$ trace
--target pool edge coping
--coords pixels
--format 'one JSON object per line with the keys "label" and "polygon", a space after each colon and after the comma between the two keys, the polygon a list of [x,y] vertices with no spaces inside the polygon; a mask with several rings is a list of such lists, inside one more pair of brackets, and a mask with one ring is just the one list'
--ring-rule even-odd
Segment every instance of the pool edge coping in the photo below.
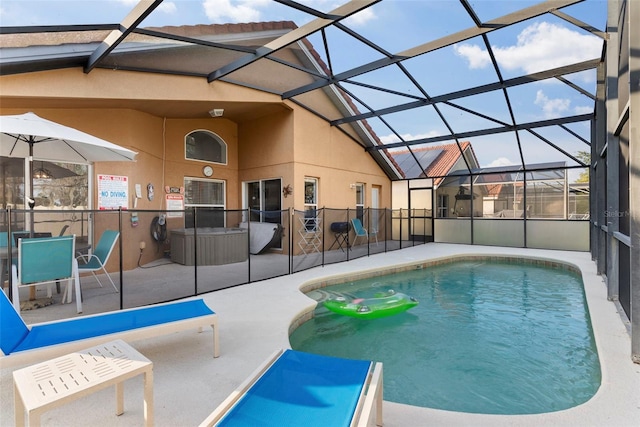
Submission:
{"label": "pool edge coping", "polygon": [[[592,270],[595,266],[573,261],[532,254],[476,253],[471,253],[448,254],[436,257],[397,263],[392,265],[360,269],[356,271],[335,273],[303,281],[298,286],[298,290],[304,295],[314,290],[346,282],[346,276],[351,280],[356,280],[386,275],[416,269],[417,265],[423,268],[435,265],[441,265],[459,261],[485,259],[496,261],[522,262],[551,267],[564,269],[576,274],[581,278],[586,302],[587,314],[591,323],[599,361],[601,376],[601,382],[595,394],[588,400],[576,406],[558,411],[536,414],[514,415],[474,414],[420,407],[414,407],[435,413],[454,414],[476,417],[480,420],[488,421],[497,417],[519,417],[523,419],[529,417],[548,417],[552,419],[556,417],[577,416],[576,412],[589,411],[591,406],[597,404],[603,399],[607,400],[613,386],[611,378],[620,375],[616,372],[613,376],[609,367],[612,363],[608,354],[611,347],[605,348],[607,342],[612,338],[607,336],[607,331],[602,330],[604,326],[594,321],[594,311],[603,309],[609,311],[613,308],[619,316],[612,301],[605,299],[603,307],[600,303],[602,298],[597,292],[606,292],[606,285],[598,289],[591,286],[596,280],[602,283],[602,278]],[[288,336],[298,327],[312,318],[318,302],[307,296],[314,304],[300,311],[292,320],[289,325]],[[390,404],[415,408],[411,405],[394,402]],[[626,340],[630,341],[630,337],[625,336]],[[624,325],[620,322],[620,326],[624,329]]]}

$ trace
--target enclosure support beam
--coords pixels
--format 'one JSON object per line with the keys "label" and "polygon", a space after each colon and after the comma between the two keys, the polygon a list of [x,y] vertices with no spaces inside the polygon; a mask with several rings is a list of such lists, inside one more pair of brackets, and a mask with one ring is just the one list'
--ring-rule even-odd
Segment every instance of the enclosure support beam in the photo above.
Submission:
{"label": "enclosure support beam", "polygon": [[624,53],[629,55],[630,89],[629,132],[629,187],[630,243],[630,282],[631,302],[630,306],[631,316],[631,352],[632,360],[636,363],[640,363],[640,116],[638,112],[640,108],[640,57],[638,53],[640,49],[640,26],[632,23],[640,23],[640,4],[633,1],[626,2],[628,10],[629,51]]}
{"label": "enclosure support beam", "polygon": [[[619,64],[618,53],[619,39],[617,30],[618,14],[618,0],[610,0],[608,4],[607,31],[609,37],[606,43],[606,81],[599,80],[599,85],[604,84],[605,88],[607,125],[606,134],[607,158],[606,157],[607,170],[606,187],[608,191],[606,208],[609,213],[616,212],[619,206],[619,138],[616,132],[620,112],[618,106],[619,99],[618,94],[618,74]],[[610,301],[617,301],[619,297],[619,242],[615,235],[619,230],[619,215],[608,215],[607,262],[606,276],[607,280],[607,296]],[[598,110],[596,110],[596,117],[602,117]]]}
{"label": "enclosure support beam", "polygon": [[126,38],[155,8],[159,6],[162,0],[140,0],[139,2],[123,20],[120,24],[120,28],[116,30],[112,30],[110,34],[103,40],[98,48],[93,52],[84,68],[84,72],[88,73],[96,67],[100,62],[104,58],[116,48],[119,44],[123,42]]}
{"label": "enclosure support beam", "polygon": [[604,80],[605,76],[605,64],[601,63],[597,70],[598,85],[596,91],[596,101],[595,106],[596,116],[601,118],[593,121],[591,130],[592,138],[592,164],[594,165],[593,176],[597,189],[604,188],[608,191],[597,191],[590,193],[590,197],[595,200],[595,208],[592,219],[595,225],[593,229],[594,238],[592,241],[595,245],[595,258],[597,273],[601,275],[607,275],[607,257],[608,233],[613,232],[609,228],[608,193],[618,191],[612,188],[607,188],[607,154],[606,125]]}

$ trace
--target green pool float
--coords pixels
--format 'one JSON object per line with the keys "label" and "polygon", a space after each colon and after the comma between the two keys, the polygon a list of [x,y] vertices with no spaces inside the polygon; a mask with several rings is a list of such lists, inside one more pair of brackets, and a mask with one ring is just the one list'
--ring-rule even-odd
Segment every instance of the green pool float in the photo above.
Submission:
{"label": "green pool float", "polygon": [[386,292],[378,293],[372,298],[362,299],[360,298],[349,301],[344,297],[340,296],[325,300],[322,304],[329,310],[336,313],[347,316],[366,319],[372,319],[390,316],[404,312],[418,305],[418,301],[412,297],[402,293],[397,293],[392,290]]}

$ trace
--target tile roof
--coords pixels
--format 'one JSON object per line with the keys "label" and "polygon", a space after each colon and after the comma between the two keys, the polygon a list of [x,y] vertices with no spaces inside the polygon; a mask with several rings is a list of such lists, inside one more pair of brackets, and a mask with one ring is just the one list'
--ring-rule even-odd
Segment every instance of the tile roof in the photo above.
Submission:
{"label": "tile roof", "polygon": [[[244,34],[268,31],[291,30],[298,28],[293,21],[274,21],[272,22],[261,22],[230,24],[212,24],[154,27],[145,27],[144,30],[160,32],[182,37],[197,38],[205,36],[232,34]],[[52,46],[66,44],[100,43],[110,34],[111,30],[92,30],[88,31],[77,31],[26,33],[6,34],[0,35],[0,47],[4,48],[11,47],[45,46]],[[135,32],[128,36],[129,40],[135,40],[149,37]]]}
{"label": "tile roof", "polygon": [[224,24],[208,24],[192,25],[174,26],[152,27],[145,27],[146,30],[155,31],[186,37],[196,38],[199,36],[209,35],[240,34],[278,30],[292,30],[298,28],[296,24],[292,21],[271,21],[269,22],[256,22],[246,23]]}
{"label": "tile roof", "polygon": [[[477,165],[477,160],[473,151],[470,141],[462,141],[459,145],[455,143],[416,148],[410,148],[415,153],[433,150],[439,150],[443,152],[429,165],[425,171],[426,174],[420,175],[423,177],[439,177],[434,179],[434,185],[440,184],[444,178],[451,170],[455,164],[460,158],[463,152],[469,151]],[[409,153],[409,149],[387,153],[392,156]]]}

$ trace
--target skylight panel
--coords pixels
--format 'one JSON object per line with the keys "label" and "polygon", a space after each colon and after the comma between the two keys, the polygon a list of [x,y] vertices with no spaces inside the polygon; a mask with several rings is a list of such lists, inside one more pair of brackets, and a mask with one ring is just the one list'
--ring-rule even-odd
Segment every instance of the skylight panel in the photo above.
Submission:
{"label": "skylight panel", "polygon": [[[456,44],[403,61],[403,64],[430,96],[435,96],[471,88],[499,81],[487,54],[482,67],[478,65],[475,58],[471,59],[464,54],[467,44]],[[471,40],[474,45],[482,42],[482,38],[477,37]]]}
{"label": "skylight panel", "polygon": [[[319,53],[324,62],[329,66],[333,73],[335,75],[387,57],[384,54],[369,46],[353,36],[333,26],[331,26],[325,29],[325,39],[323,39],[321,32],[316,32],[307,38],[313,46],[315,51]],[[326,50],[325,47],[325,41],[326,39]]]}
{"label": "skylight panel", "polygon": [[361,112],[368,112],[370,108],[375,110],[379,109],[388,108],[416,101],[416,98],[404,96],[378,89],[343,82],[340,86],[353,95],[353,98],[358,100],[369,107],[365,110],[361,110]]}
{"label": "skylight panel", "polygon": [[593,104],[593,102],[589,102],[595,99],[596,88],[597,82],[597,69],[590,69],[592,70],[587,70],[577,73],[568,74],[563,76],[562,77],[571,84],[577,86],[576,90],[580,91],[581,90],[585,91],[590,95],[585,95],[585,103],[589,104]]}
{"label": "skylight panel", "polygon": [[464,139],[470,142],[480,167],[486,168],[512,166],[521,165],[520,151],[518,146],[516,136],[514,132],[502,133]]}
{"label": "skylight panel", "polygon": [[[580,156],[579,152],[584,151],[590,152],[590,145],[576,135],[570,133],[558,126],[551,126],[531,130],[532,134],[538,135],[541,142],[547,144],[547,141],[557,147],[557,150],[564,152],[563,156],[572,156],[576,158]],[[590,121],[584,121],[576,124],[584,128],[590,128]]]}
{"label": "skylight panel", "polygon": [[[553,69],[601,57],[603,40],[551,15],[544,16],[525,21],[489,34],[488,38],[503,78],[508,79]],[[466,49],[482,51],[486,48],[476,43],[470,43]]]}
{"label": "skylight panel", "polygon": [[495,19],[518,11],[519,10],[532,6],[541,2],[541,0],[530,0],[508,1],[482,0],[475,0],[473,1],[469,1],[479,19],[484,23]]}
{"label": "skylight panel", "polygon": [[585,1],[563,8],[560,11],[578,19],[585,23],[590,25],[602,31],[606,30],[607,12],[607,1],[603,0],[585,0]]}
{"label": "skylight panel", "polygon": [[[407,97],[400,96],[405,100],[399,102],[405,102],[417,99],[424,99],[424,95],[421,91],[406,73],[396,64],[392,64],[357,76],[348,80],[351,82],[379,88],[383,91],[396,92]],[[383,95],[379,89],[378,94]]]}
{"label": "skylight panel", "polygon": [[420,45],[426,41],[438,39],[467,28],[473,26],[473,22],[458,1],[382,1],[369,8],[371,18],[366,22],[355,22],[351,19],[345,20],[345,24],[389,52],[395,54],[416,46]]}
{"label": "skylight panel", "polygon": [[559,127],[568,133],[575,135],[575,137],[583,141],[590,143],[591,139],[591,122],[577,122],[575,123],[568,123]]}
{"label": "skylight panel", "polygon": [[448,101],[451,105],[458,106],[462,109],[470,109],[477,113],[487,117],[489,121],[495,121],[491,127],[497,127],[506,124],[513,124],[503,90],[494,90],[474,95],[466,96]]}
{"label": "skylight panel", "polygon": [[[427,106],[410,110],[384,115],[383,118],[405,141],[410,141],[439,136],[449,135],[450,133],[445,125],[432,106]],[[395,137],[387,133],[378,136],[387,140],[391,140]]]}
{"label": "skylight panel", "polygon": [[[534,164],[556,162],[562,162],[566,164],[566,166],[576,166],[580,164],[567,155],[566,150],[562,150],[560,146],[559,141],[551,141],[553,145],[544,142],[529,132],[521,132],[520,135],[521,145],[524,159],[527,166]],[[575,144],[576,148],[580,146]]]}
{"label": "skylight panel", "polygon": [[567,85],[555,79],[548,80],[512,87],[507,89],[515,117],[517,122],[531,122],[558,119],[562,117],[575,116],[593,113],[593,102],[588,98]]}
{"label": "skylight panel", "polygon": [[469,111],[462,110],[445,104],[439,104],[438,109],[455,134],[493,128],[502,126],[502,125],[475,114],[473,114]]}

